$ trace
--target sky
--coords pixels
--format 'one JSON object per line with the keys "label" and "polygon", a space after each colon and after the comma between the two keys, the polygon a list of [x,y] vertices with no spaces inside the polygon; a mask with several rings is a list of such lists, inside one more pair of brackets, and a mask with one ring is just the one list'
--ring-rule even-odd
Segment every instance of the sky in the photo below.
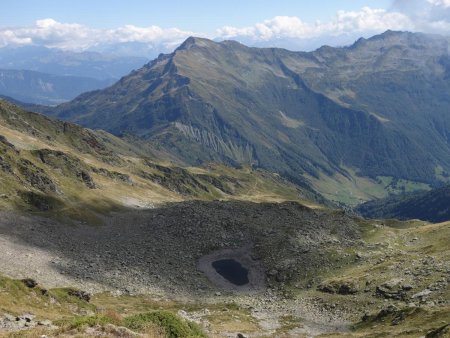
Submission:
{"label": "sky", "polygon": [[0,14],[0,47],[32,45],[76,51],[93,50],[121,50],[127,53],[138,52],[165,52],[170,51],[191,35],[199,36],[217,40],[232,39],[254,46],[282,47],[297,50],[311,50],[324,44],[337,45],[349,44],[358,38],[381,33],[388,29],[428,32],[450,35],[450,0],[325,0],[319,1],[285,0],[270,1],[242,0],[215,1],[211,0],[167,0],[163,1],[139,0],[38,0],[2,0],[2,10]]}
{"label": "sky", "polygon": [[165,28],[176,27],[181,29],[202,32],[211,32],[222,26],[247,26],[277,16],[295,16],[300,17],[306,21],[329,20],[340,10],[358,9],[367,6],[375,8],[388,8],[390,0],[351,0],[305,1],[293,0],[283,1],[229,0],[225,1],[203,0],[171,0],[165,1],[125,0],[69,0],[2,0],[2,11],[0,15],[1,26],[21,26],[32,25],[37,19],[52,18],[59,22],[84,24],[93,28],[114,28],[130,24],[141,26],[157,25]]}

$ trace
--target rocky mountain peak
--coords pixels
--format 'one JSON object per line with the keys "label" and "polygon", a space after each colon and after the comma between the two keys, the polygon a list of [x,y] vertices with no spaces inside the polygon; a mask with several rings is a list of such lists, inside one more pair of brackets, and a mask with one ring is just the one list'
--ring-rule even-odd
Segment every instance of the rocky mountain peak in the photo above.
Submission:
{"label": "rocky mountain peak", "polygon": [[177,51],[184,50],[188,50],[194,47],[194,46],[201,47],[207,47],[216,44],[214,41],[204,38],[196,37],[192,36],[188,38],[175,50]]}
{"label": "rocky mountain peak", "polygon": [[350,48],[353,49],[361,48],[366,49],[375,49],[396,48],[400,47],[412,50],[435,49],[431,52],[443,53],[448,50],[449,40],[447,37],[436,35],[420,33],[415,33],[403,31],[396,31],[388,30],[385,32],[367,39],[361,38],[354,43]]}

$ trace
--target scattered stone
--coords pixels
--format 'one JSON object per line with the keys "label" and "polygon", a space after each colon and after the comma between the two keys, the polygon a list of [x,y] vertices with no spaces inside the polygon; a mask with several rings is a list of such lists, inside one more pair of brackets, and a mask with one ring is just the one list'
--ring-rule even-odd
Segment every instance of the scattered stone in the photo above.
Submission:
{"label": "scattered stone", "polygon": [[450,324],[447,324],[439,328],[428,333],[425,337],[426,338],[441,338],[447,337],[448,334],[450,334]]}
{"label": "scattered stone", "polygon": [[361,318],[362,321],[364,322],[368,321],[371,317],[369,313],[365,313]]}
{"label": "scattered stone", "polygon": [[376,295],[386,299],[405,300],[407,297],[406,290],[407,292],[409,286],[408,284],[406,289],[405,289],[401,279],[395,279],[388,281],[376,287]]}
{"label": "scattered stone", "polygon": [[78,290],[69,290],[68,293],[69,296],[72,296],[84,301],[89,302],[91,297],[90,294],[84,291]]}
{"label": "scattered stone", "polygon": [[355,294],[359,291],[356,285],[352,282],[348,281],[344,282],[333,281],[328,283],[323,283],[318,286],[318,290],[324,292],[328,293],[346,295]]}
{"label": "scattered stone", "polygon": [[52,326],[52,321],[48,320],[40,320],[42,321],[38,321],[37,323],[39,326],[43,326],[50,327]]}
{"label": "scattered stone", "polygon": [[377,314],[376,319],[380,319],[385,317],[388,315],[396,313],[399,310],[395,305],[391,304],[385,308],[383,309]]}
{"label": "scattered stone", "polygon": [[26,322],[31,322],[35,317],[34,315],[30,314],[25,314],[21,317],[17,317],[19,318],[23,318]]}
{"label": "scattered stone", "polygon": [[16,321],[16,317],[8,314],[5,314],[3,319],[7,321],[14,322],[12,321]]}
{"label": "scattered stone", "polygon": [[29,288],[33,288],[37,286],[39,284],[36,281],[30,278],[25,278],[27,279],[22,279],[22,282]]}
{"label": "scattered stone", "polygon": [[271,269],[268,273],[268,275],[273,277],[274,276],[278,275],[278,271],[275,269]]}
{"label": "scattered stone", "polygon": [[393,325],[397,325],[401,323],[406,317],[404,312],[400,312],[399,314],[395,316],[396,317],[392,320],[391,324]]}
{"label": "scattered stone", "polygon": [[413,285],[409,284],[403,284],[402,287],[403,290],[408,291],[413,289],[414,288]]}
{"label": "scattered stone", "polygon": [[410,297],[413,299],[418,298],[422,299],[426,297],[432,293],[432,291],[428,289],[426,289],[422,291],[413,295],[413,296]]}
{"label": "scattered stone", "polygon": [[37,321],[34,320],[35,316],[31,314],[26,314],[19,316],[13,316],[9,314],[4,314],[3,317],[0,317],[0,331],[15,331],[32,328],[38,326],[38,325],[48,327],[54,328],[51,321],[47,320]]}
{"label": "scattered stone", "polygon": [[89,189],[95,189],[96,187],[96,186],[92,178],[89,174],[88,172],[83,170],[84,171],[79,172],[77,175]]}

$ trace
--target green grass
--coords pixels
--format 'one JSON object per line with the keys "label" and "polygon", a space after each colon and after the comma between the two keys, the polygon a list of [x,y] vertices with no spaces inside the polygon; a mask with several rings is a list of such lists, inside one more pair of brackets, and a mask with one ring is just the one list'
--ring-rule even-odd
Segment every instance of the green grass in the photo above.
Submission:
{"label": "green grass", "polygon": [[167,338],[200,338],[207,337],[198,325],[192,322],[186,320],[169,311],[161,310],[154,311],[133,315],[123,318],[117,315],[99,314],[92,316],[78,316],[73,318],[60,320],[55,322],[63,331],[68,331],[75,330],[82,333],[87,327],[104,326],[108,324],[125,327],[133,331],[144,333],[157,328],[161,329]]}
{"label": "green grass", "polygon": [[412,192],[426,190],[430,190],[431,188],[429,184],[418,182],[411,181],[403,179],[395,179],[392,177],[380,176],[376,178],[384,188],[389,194],[396,194]]}
{"label": "green grass", "polygon": [[46,292],[39,285],[31,289],[27,287],[21,280],[17,280],[5,277],[0,277],[0,313],[10,313],[15,315],[19,315],[31,311],[39,317],[47,319],[57,319],[63,316],[71,316],[75,313],[90,311],[94,311],[96,306],[66,294],[69,289],[51,289]]}
{"label": "green grass", "polygon": [[113,318],[103,315],[96,315],[94,316],[79,316],[68,319],[64,319],[55,321],[54,324],[62,328],[66,331],[74,330],[81,331],[87,327],[92,327],[98,325],[105,326],[103,325],[110,324],[119,325],[120,321],[116,320]]}
{"label": "green grass", "polygon": [[[356,324],[352,328],[353,332],[361,334],[364,336],[383,337],[417,337],[421,336],[425,337],[447,337],[447,334],[439,335],[429,335],[434,331],[439,332],[440,330],[445,331],[445,326],[449,324],[450,309],[445,308],[438,311],[421,308],[403,308],[391,311],[381,311],[368,317]],[[407,328],[405,331],[405,325]]]}
{"label": "green grass", "polygon": [[125,318],[123,322],[124,326],[137,331],[144,331],[149,323],[154,324],[164,329],[168,338],[182,338],[207,337],[202,331],[198,325],[192,322],[187,321],[168,311],[156,311],[134,315]]}

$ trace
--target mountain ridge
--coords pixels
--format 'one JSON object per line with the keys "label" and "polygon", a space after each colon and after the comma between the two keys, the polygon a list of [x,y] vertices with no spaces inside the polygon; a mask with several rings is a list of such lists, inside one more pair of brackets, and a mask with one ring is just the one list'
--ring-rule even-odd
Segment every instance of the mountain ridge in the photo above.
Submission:
{"label": "mountain ridge", "polygon": [[[297,52],[274,48],[251,48],[235,42],[226,41],[218,43],[207,39],[190,37],[171,54],[163,54],[140,69],[131,73],[106,90],[84,94],[69,103],[61,105],[47,113],[91,127],[104,129],[117,135],[134,134],[170,151],[187,163],[195,164],[211,161],[218,161],[230,164],[252,164],[279,173],[305,185],[310,184],[305,176],[336,175],[353,176],[347,168],[351,168],[361,176],[373,180],[386,176],[434,185],[440,183],[435,173],[438,166],[450,171],[449,142],[443,127],[450,124],[445,112],[450,105],[446,92],[449,88],[443,74],[442,58],[448,57],[443,48],[437,49],[429,48],[436,44],[440,46],[448,45],[448,38],[429,38],[425,35],[391,31],[344,48],[323,47],[311,53]],[[428,106],[429,96],[438,99],[439,105]],[[392,94],[394,87],[399,91],[398,97]],[[380,95],[386,95],[386,100],[379,102]],[[410,82],[414,77],[423,80]],[[423,125],[429,126],[425,133]]]}

